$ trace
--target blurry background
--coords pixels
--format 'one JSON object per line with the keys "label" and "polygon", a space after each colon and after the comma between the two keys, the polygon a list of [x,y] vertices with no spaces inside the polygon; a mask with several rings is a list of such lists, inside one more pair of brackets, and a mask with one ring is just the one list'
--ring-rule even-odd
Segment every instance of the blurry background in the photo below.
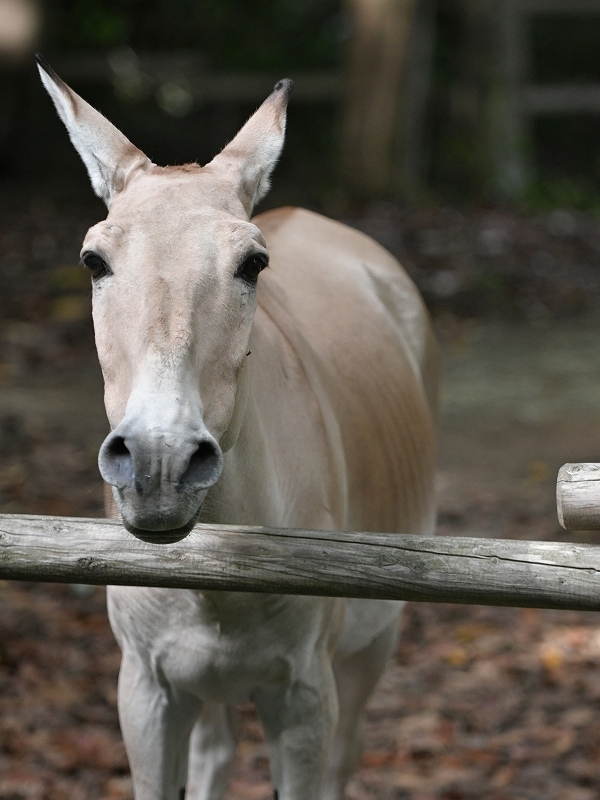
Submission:
{"label": "blurry background", "polygon": [[[424,295],[442,346],[443,369],[438,482],[441,534],[600,542],[597,533],[564,534],[556,521],[554,490],[557,468],[566,461],[600,461],[600,0],[104,0],[0,0],[0,512],[102,516],[102,489],[95,461],[107,429],[91,325],[89,276],[78,264],[79,245],[87,228],[105,213],[36,73],[32,53],[40,49],[60,75],[158,163],[208,162],[282,77],[294,78],[286,147],[263,209],[282,204],[302,204],[362,229],[397,255]],[[600,795],[600,636],[595,615],[411,604],[398,654],[369,710],[364,765],[349,789],[352,800],[596,800]],[[101,588],[78,598],[65,587],[6,583],[0,587],[0,800],[130,799],[131,788],[116,719],[115,693],[118,653],[107,628]],[[242,708],[243,742],[229,800],[270,798],[266,749],[251,707]]]}
{"label": "blurry background", "polygon": [[[600,99],[600,20],[596,0],[304,0],[259,0],[250,4],[235,0],[151,0],[147,3],[133,0],[1,0],[0,33],[3,85],[1,110],[2,178],[58,184],[71,194],[76,190],[75,176],[65,177],[68,149],[41,94],[31,64],[31,51],[41,48],[64,77],[115,120],[157,161],[207,160],[237,128],[282,73],[296,79],[290,136],[279,182],[305,203],[332,208],[375,199],[484,203],[518,200],[527,207],[574,206],[584,210],[597,207],[600,197],[599,125]],[[39,149],[41,132],[47,136],[48,148]]]}

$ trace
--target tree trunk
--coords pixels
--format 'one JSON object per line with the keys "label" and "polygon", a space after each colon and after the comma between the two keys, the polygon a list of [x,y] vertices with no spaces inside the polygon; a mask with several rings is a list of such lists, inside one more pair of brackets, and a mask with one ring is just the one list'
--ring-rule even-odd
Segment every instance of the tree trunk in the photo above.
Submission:
{"label": "tree trunk", "polygon": [[457,189],[464,198],[481,202],[488,194],[493,176],[493,168],[491,148],[490,111],[495,63],[494,0],[453,0],[460,19],[460,35],[455,44],[455,79],[450,89],[449,102],[449,119],[443,146],[444,170],[448,182]]}
{"label": "tree trunk", "polygon": [[342,168],[344,184],[350,199],[361,202],[375,198],[389,196],[394,193],[396,178],[396,147],[398,136],[399,108],[411,35],[415,0],[347,0],[352,19],[352,33],[348,55],[348,88],[342,128]]}

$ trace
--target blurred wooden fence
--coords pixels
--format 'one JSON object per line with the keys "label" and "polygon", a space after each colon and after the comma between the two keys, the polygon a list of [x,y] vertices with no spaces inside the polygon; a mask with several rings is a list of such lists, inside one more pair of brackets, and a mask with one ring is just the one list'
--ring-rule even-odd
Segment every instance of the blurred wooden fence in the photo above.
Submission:
{"label": "blurred wooden fence", "polygon": [[533,177],[531,121],[537,116],[570,115],[584,113],[600,114],[600,83],[587,82],[543,83],[531,83],[531,63],[529,29],[532,19],[541,16],[600,17],[600,0],[501,0],[497,7],[499,56],[494,97],[496,107],[490,121],[496,127],[489,138],[494,142],[495,179],[497,187],[508,197],[519,193]]}
{"label": "blurred wooden fence", "polygon": [[[52,65],[63,79],[71,83],[112,82],[118,91],[135,92],[154,91],[167,82],[178,84],[190,93],[198,104],[218,102],[249,103],[260,102],[271,92],[274,84],[285,75],[233,73],[217,74],[207,71],[202,56],[195,51],[151,52],[136,52],[126,48],[105,54],[97,53],[79,53],[54,59]],[[294,100],[300,102],[338,101],[343,91],[343,80],[340,72],[318,72],[298,73],[294,75]]]}

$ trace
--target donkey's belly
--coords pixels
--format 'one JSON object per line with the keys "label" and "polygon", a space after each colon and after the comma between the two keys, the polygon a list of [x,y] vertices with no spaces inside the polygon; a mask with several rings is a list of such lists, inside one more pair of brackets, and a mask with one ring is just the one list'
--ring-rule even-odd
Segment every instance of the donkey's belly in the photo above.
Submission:
{"label": "donkey's belly", "polygon": [[405,604],[404,601],[363,599],[353,598],[348,600],[346,604],[344,626],[335,651],[343,658],[361,651],[368,647],[378,635],[396,621]]}

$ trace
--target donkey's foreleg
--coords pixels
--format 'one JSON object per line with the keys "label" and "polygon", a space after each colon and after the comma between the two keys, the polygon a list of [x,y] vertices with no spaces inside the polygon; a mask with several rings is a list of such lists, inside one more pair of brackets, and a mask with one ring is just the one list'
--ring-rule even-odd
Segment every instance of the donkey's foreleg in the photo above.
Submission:
{"label": "donkey's foreleg", "polygon": [[323,800],[343,800],[346,783],[354,770],[359,766],[362,753],[362,711],[384,669],[396,643],[399,619],[396,618],[364,649],[345,657],[338,656],[334,661],[333,667],[336,680],[339,706],[339,720],[334,741],[330,766],[324,792],[322,796]]}
{"label": "donkey's foreleg", "polygon": [[132,774],[135,800],[183,800],[186,785],[189,738],[195,720],[200,710],[200,701],[192,695],[173,689],[164,682],[157,680],[148,666],[142,663],[138,656],[124,651],[119,678],[118,702],[121,727]]}
{"label": "donkey's foreleg", "polygon": [[325,779],[337,718],[337,700],[335,683],[331,666],[326,657],[321,657],[309,676],[300,676],[291,686],[278,688],[262,688],[254,692],[254,698],[270,747],[272,780],[278,800],[319,800]]}
{"label": "donkey's foreleg", "polygon": [[232,709],[224,704],[204,704],[200,715],[193,729],[190,742],[189,761],[186,800],[220,800],[225,792],[231,774],[236,747],[235,728]]}

